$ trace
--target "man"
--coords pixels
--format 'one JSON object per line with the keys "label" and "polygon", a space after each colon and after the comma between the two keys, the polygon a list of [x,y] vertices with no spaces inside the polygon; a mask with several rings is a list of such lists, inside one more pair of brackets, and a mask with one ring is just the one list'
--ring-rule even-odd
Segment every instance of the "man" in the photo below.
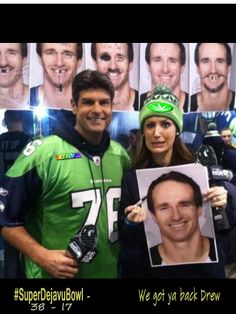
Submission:
{"label": "man", "polygon": [[[120,186],[123,173],[130,165],[130,160],[125,150],[118,143],[111,141],[106,129],[112,118],[112,101],[114,94],[113,85],[107,76],[97,71],[86,70],[80,73],[74,78],[72,86],[72,110],[76,117],[76,123],[75,128],[65,124],[56,134],[29,144],[2,181],[0,200],[2,207],[0,215],[0,223],[3,237],[27,256],[26,263],[26,272],[28,278],[46,278],[50,277],[65,278],[79,277],[84,278],[115,278],[117,274],[117,263],[118,249],[116,223],[118,206],[120,195]],[[71,239],[84,227],[91,224],[96,226],[98,231],[97,254],[89,263],[77,263],[75,256],[80,256],[79,249],[77,245],[78,254],[71,255],[67,249]]]}
{"label": "man", "polygon": [[43,70],[43,83],[42,85],[31,88],[30,93],[30,105],[33,106],[43,105],[49,108],[66,109],[71,109],[71,85],[74,78],[80,65],[83,54],[83,50],[82,43],[36,43],[36,49],[39,60]]}
{"label": "man", "polygon": [[17,157],[28,142],[31,141],[31,137],[24,133],[24,112],[17,110],[6,110],[4,114],[4,118],[3,122],[6,127],[8,131],[0,135],[0,177],[4,175],[5,173],[12,165]]}
{"label": "man", "polygon": [[[24,133],[24,112],[17,110],[6,110],[4,114],[4,123],[8,131],[0,135],[0,179],[12,165],[20,153],[26,145],[28,143],[32,140],[30,136]],[[5,246],[4,255],[4,278],[20,278],[25,276],[23,258],[22,260],[20,252],[6,242],[4,245]]]}
{"label": "man", "polygon": [[200,79],[200,91],[197,93],[191,96],[191,111],[219,111],[234,110],[235,92],[231,91],[228,86],[228,79],[231,69],[232,58],[230,46],[226,43],[197,43],[195,50],[194,59]]}
{"label": "man", "polygon": [[92,43],[91,48],[91,55],[94,61],[95,66],[98,71],[105,73],[109,76],[113,84],[115,91],[114,99],[113,104],[113,110],[126,111],[138,110],[138,92],[130,86],[129,78],[129,74],[133,66],[133,62],[134,56],[133,47],[132,43]]}
{"label": "man", "polygon": [[152,214],[154,220],[158,225],[161,233],[162,243],[150,249],[153,265],[164,265],[190,263],[204,263],[216,260],[214,241],[206,237],[202,236],[199,224],[199,218],[202,213],[202,196],[200,188],[191,178],[179,172],[172,171],[164,174],[150,184],[147,197],[148,207]]}
{"label": "man", "polygon": [[[180,101],[180,107],[184,112],[188,112],[188,99],[189,95],[181,89],[181,76],[184,70],[186,58],[185,47],[182,43],[148,43],[146,47],[145,54],[145,58],[148,70],[151,76],[151,89],[152,89],[158,84],[165,84],[171,88],[173,93]],[[142,107],[145,100],[151,95],[152,91],[151,90],[147,92],[141,95],[140,102],[140,107]]]}
{"label": "man", "polygon": [[212,147],[213,148],[216,155],[218,164],[224,169],[224,173],[228,181],[229,181],[234,184],[235,184],[236,178],[236,162],[235,164],[236,156],[236,150],[232,145],[226,144],[219,132],[218,133],[217,127],[215,123],[209,123],[208,125],[208,129],[202,142],[202,144],[208,145]]}
{"label": "man", "polygon": [[220,130],[220,134],[223,140],[226,145],[231,146],[235,148],[236,148],[236,144],[233,144],[232,141],[233,136],[232,133],[231,129],[227,127],[224,128]]}
{"label": "man", "polygon": [[0,43],[0,108],[22,109],[29,108],[28,103],[28,86],[24,84],[23,75],[23,70],[27,62],[27,43]]}
{"label": "man", "polygon": [[129,145],[127,149],[127,151],[129,155],[132,162],[134,162],[138,155],[140,154],[141,150],[142,139],[142,135],[139,129],[135,128],[134,129],[130,129],[129,140]]}

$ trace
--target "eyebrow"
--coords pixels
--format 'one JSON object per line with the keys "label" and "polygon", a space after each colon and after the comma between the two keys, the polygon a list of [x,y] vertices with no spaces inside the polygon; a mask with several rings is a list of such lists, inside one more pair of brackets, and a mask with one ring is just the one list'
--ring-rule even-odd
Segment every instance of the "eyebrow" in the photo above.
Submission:
{"label": "eyebrow", "polygon": [[[179,205],[186,204],[191,204],[189,205],[193,204],[194,205],[195,204],[193,200],[188,200],[190,199],[185,200],[185,199],[180,201],[176,204],[181,204]],[[168,202],[165,202],[158,204],[157,207],[158,209],[158,207],[170,205],[170,203]]]}
{"label": "eyebrow", "polygon": [[20,49],[18,50],[19,49],[9,48],[8,47],[7,52],[15,52],[20,53]]}

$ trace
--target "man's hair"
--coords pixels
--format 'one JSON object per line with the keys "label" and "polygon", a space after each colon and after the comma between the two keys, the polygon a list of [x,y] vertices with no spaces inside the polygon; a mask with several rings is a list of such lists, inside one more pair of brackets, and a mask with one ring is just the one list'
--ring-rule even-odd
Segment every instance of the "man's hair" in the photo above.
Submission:
{"label": "man's hair", "polygon": [[232,135],[232,131],[229,127],[225,127],[220,130],[220,134],[222,134],[223,131],[230,131]]}
{"label": "man's hair", "polygon": [[136,135],[140,133],[140,130],[137,128],[133,128],[135,129],[130,129],[130,131],[128,132],[135,134]]}
{"label": "man's hair", "polygon": [[[128,59],[129,63],[133,62],[134,54],[133,48],[133,44],[131,43],[124,43],[127,44],[128,48]],[[98,60],[97,59],[96,43],[92,43],[91,46],[91,55],[94,61]]]}
{"label": "man's hair", "polygon": [[[76,43],[76,55],[78,60],[81,59],[82,59],[83,55],[83,47],[82,43]],[[36,43],[36,49],[37,53],[41,58],[42,54],[42,47],[43,43]]]}
{"label": "man's hair", "polygon": [[21,48],[21,52],[22,58],[26,58],[28,53],[28,50],[27,43],[20,43]]}
{"label": "man's hair", "polygon": [[102,89],[106,91],[110,96],[112,102],[114,95],[114,88],[112,83],[110,79],[107,75],[102,73],[98,71],[86,70],[84,70],[75,76],[72,83],[72,98],[75,103],[78,103],[78,101],[80,97],[80,92],[84,90],[93,89]]}
{"label": "man's hair", "polygon": [[[186,60],[186,56],[185,47],[183,43],[172,43],[175,44],[180,48],[180,63],[181,65],[185,65]],[[150,53],[151,45],[155,43],[148,43],[145,50],[145,59],[148,64],[150,64]]]}
{"label": "man's hair", "polygon": [[151,183],[148,190],[147,198],[147,202],[149,210],[153,213],[155,212],[154,208],[153,193],[153,189],[159,184],[166,181],[173,181],[189,185],[192,188],[194,196],[193,198],[195,206],[197,207],[201,207],[202,205],[203,200],[200,188],[199,186],[193,179],[186,175],[182,173],[174,171],[171,171],[171,172],[163,174]]}
{"label": "man's hair", "polygon": [[19,110],[6,110],[4,114],[4,122],[7,127],[8,127],[10,123],[17,122],[22,122],[22,124],[24,119],[23,112]]}
{"label": "man's hair", "polygon": [[[231,66],[232,60],[232,55],[230,47],[228,44],[229,43],[217,43],[223,45],[225,47],[226,51],[226,57],[228,67],[230,64]],[[200,46],[204,43],[197,43],[196,48],[195,46],[194,59],[196,65],[199,66],[199,50]]]}

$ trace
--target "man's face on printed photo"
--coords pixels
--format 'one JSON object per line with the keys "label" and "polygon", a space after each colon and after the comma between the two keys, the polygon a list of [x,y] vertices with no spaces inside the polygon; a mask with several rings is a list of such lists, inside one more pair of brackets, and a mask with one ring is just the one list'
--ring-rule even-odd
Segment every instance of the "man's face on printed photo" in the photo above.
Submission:
{"label": "man's face on printed photo", "polygon": [[185,66],[181,66],[180,57],[180,49],[178,45],[174,43],[153,43],[150,47],[150,63],[148,66],[151,75],[152,85],[154,86],[158,84],[165,84],[169,86],[172,90],[176,88],[180,83],[180,78]]}
{"label": "man's face on printed photo", "polygon": [[227,59],[226,50],[223,44],[215,43],[203,43],[199,48],[199,63],[198,70],[201,81],[202,86],[210,93],[215,93],[221,90],[227,84],[227,80],[229,72],[231,67],[227,63]]}
{"label": "man's face on printed photo", "polygon": [[23,70],[24,65],[26,60],[22,56],[21,48],[21,44],[19,43],[0,43],[0,87],[7,88],[14,86],[18,80],[22,78]]}
{"label": "man's face on printed photo", "polygon": [[128,47],[127,43],[96,43],[96,64],[97,70],[108,75],[113,83],[115,90],[119,90],[129,79],[129,72],[132,67],[132,63],[129,63],[128,56]]}
{"label": "man's face on printed photo", "polygon": [[39,60],[43,68],[44,75],[46,80],[56,87],[62,86],[67,86],[71,84],[73,79],[76,74],[77,68],[79,65],[80,60],[77,59],[76,48],[76,43],[42,43],[42,50],[41,57]]}

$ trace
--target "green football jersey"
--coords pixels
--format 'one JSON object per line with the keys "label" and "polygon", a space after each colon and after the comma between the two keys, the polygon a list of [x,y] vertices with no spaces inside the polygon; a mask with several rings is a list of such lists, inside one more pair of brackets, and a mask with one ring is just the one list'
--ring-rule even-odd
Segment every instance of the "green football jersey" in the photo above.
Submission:
{"label": "green football jersey", "polygon": [[[27,145],[20,157],[7,174],[8,177],[21,177],[34,170],[39,178],[41,192],[35,206],[27,211],[25,226],[29,232],[40,244],[49,249],[67,249],[69,242],[84,225],[95,224],[98,232],[97,253],[90,263],[80,263],[77,278],[117,278],[118,243],[117,224],[117,213],[119,205],[121,180],[124,172],[130,167],[130,161],[126,152],[119,143],[112,141],[101,159],[96,157],[90,159],[76,148],[56,135],[52,135],[44,139],[39,139]],[[27,278],[51,278],[50,274],[27,258],[26,264]]]}

